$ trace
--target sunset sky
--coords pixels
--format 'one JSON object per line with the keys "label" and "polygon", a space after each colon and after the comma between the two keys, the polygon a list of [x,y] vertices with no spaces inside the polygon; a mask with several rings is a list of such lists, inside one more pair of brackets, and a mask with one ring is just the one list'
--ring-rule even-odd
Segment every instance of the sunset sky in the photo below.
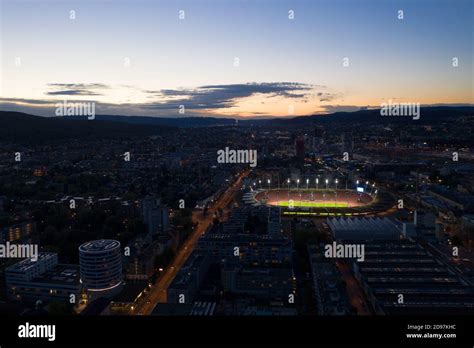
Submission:
{"label": "sunset sky", "polygon": [[[388,100],[432,104],[474,104],[473,85],[473,2],[469,0],[412,0],[408,1],[380,0],[273,1],[267,0],[221,0],[158,1],[124,0],[50,1],[1,0],[0,110],[13,110],[48,116],[54,115],[54,104],[60,101],[96,101],[96,113],[106,114],[179,117],[178,106],[185,105],[187,116],[237,116],[246,117],[291,116],[375,107]],[[404,10],[404,20],[398,20],[398,10]],[[458,58],[459,67],[452,67],[453,56]],[[349,58],[349,67],[342,66],[344,57]],[[179,18],[179,10],[184,10],[185,20]],[[287,18],[290,10],[294,11],[294,20]],[[70,10],[75,10],[75,20],[70,19]],[[238,57],[239,67],[234,64]]]}

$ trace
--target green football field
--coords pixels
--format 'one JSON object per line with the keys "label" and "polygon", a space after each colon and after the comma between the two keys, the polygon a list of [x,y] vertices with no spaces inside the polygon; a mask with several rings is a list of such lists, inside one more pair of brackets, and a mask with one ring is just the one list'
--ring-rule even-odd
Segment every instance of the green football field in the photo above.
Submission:
{"label": "green football field", "polygon": [[[298,201],[293,201],[293,206],[296,207],[326,207],[330,208],[339,207],[349,207],[349,203],[331,202],[318,202]],[[277,204],[278,206],[287,207],[289,206],[289,201],[279,201]]]}

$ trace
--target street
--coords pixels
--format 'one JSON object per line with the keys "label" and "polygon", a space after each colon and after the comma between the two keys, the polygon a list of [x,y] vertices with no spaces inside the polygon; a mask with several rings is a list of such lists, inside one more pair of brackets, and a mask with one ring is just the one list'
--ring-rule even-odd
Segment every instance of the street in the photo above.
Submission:
{"label": "street", "polygon": [[202,211],[193,211],[193,222],[197,224],[195,230],[186,240],[180,248],[172,262],[162,273],[160,277],[152,288],[149,294],[146,302],[138,304],[130,314],[133,315],[150,315],[154,308],[159,303],[166,303],[167,289],[170,285],[180,269],[185,263],[188,258],[191,254],[197,242],[213,222],[214,213],[219,209],[224,209],[233,199],[240,187],[241,181],[249,174],[250,170],[246,170],[238,176],[234,182],[208,210],[207,216],[203,217]]}

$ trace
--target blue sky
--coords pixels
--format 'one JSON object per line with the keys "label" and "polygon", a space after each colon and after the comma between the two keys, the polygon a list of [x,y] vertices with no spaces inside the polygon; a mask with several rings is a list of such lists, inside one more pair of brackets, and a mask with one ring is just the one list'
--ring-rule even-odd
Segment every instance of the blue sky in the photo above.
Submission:
{"label": "blue sky", "polygon": [[[251,116],[268,115],[287,116],[290,109],[297,115],[358,108],[364,106],[376,106],[388,99],[432,104],[443,103],[463,104],[473,102],[473,2],[469,0],[421,0],[399,1],[380,0],[274,1],[269,0],[117,1],[25,1],[1,0],[2,62],[0,108],[27,111],[49,116],[53,104],[59,100],[96,101],[99,112],[161,116],[175,116],[179,105],[185,105],[189,115]],[[459,67],[452,67],[452,57],[458,57]],[[179,10],[185,10],[185,20],[178,19]],[[398,20],[398,10],[404,10],[404,20]],[[349,67],[342,67],[344,57],[349,58]],[[73,21],[69,17],[71,9],[77,14]],[[295,18],[290,20],[287,13],[294,10]],[[233,65],[237,57],[240,66]]]}

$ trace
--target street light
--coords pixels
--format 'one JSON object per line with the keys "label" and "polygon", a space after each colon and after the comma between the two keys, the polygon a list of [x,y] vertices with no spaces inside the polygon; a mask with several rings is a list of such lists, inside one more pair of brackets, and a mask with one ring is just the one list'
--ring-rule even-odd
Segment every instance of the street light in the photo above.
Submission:
{"label": "street light", "polygon": [[267,180],[268,186],[269,190],[270,189],[270,185],[271,181],[270,179]]}
{"label": "street light", "polygon": [[310,179],[306,179],[306,184],[308,190],[309,180]]}
{"label": "street light", "polygon": [[318,189],[319,180],[320,179],[316,178],[316,188]]}
{"label": "street light", "polygon": [[335,179],[336,189],[337,190],[338,179]]}
{"label": "street light", "polygon": [[330,180],[326,179],[325,181],[326,185],[326,191],[328,187],[327,188],[328,184],[328,181]]}
{"label": "street light", "polygon": [[299,189],[299,184],[300,180],[298,178],[297,180],[297,189]]}
{"label": "street light", "polygon": [[290,187],[290,180],[288,177],[287,181],[288,185],[288,191]]}

